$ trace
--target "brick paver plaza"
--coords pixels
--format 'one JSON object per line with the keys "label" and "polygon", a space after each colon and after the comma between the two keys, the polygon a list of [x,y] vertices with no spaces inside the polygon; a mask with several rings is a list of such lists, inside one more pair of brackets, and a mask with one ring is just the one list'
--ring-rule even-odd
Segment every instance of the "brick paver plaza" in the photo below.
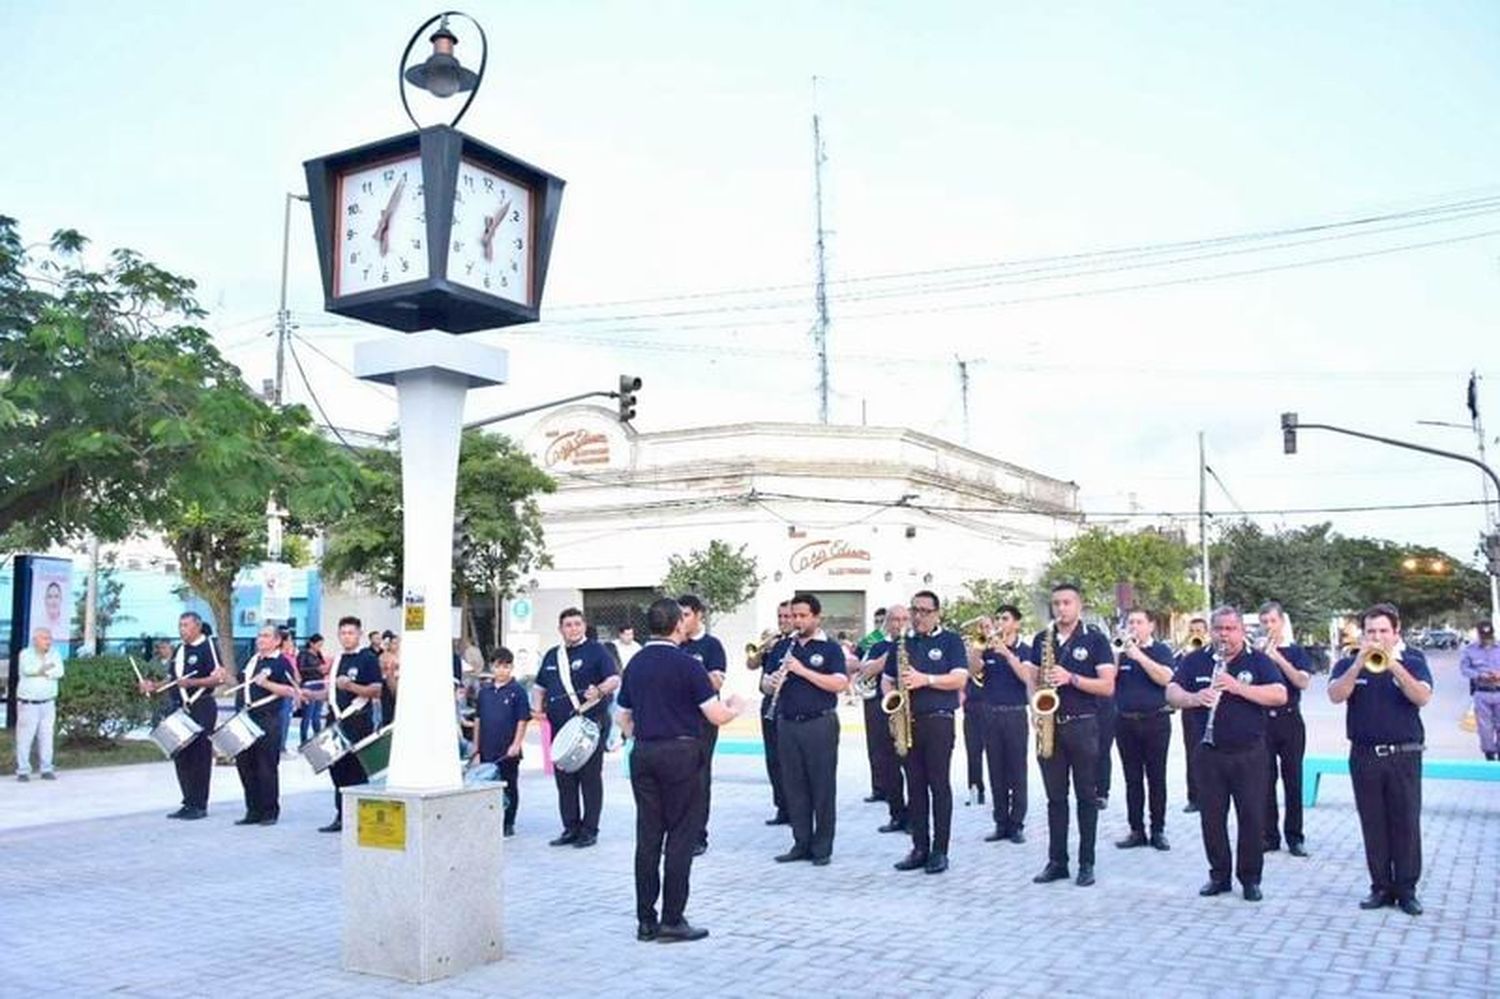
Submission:
{"label": "brick paver plaza", "polygon": [[[695,863],[689,917],[713,931],[704,943],[666,945],[635,942],[631,867],[634,811],[617,755],[607,765],[606,803],[599,846],[582,851],[545,845],[558,829],[552,781],[533,769],[523,776],[519,836],[505,842],[506,956],[502,962],[421,989],[422,995],[911,995],[1109,995],[1113,996],[1500,995],[1500,784],[1427,781],[1424,785],[1425,916],[1356,909],[1368,883],[1348,778],[1325,777],[1319,804],[1307,815],[1308,860],[1278,853],[1267,856],[1262,904],[1196,895],[1207,873],[1195,816],[1183,814],[1181,755],[1175,725],[1168,822],[1173,851],[1116,850],[1111,843],[1127,831],[1118,768],[1109,810],[1101,817],[1097,886],[1031,884],[1045,857],[1044,798],[1033,766],[1026,845],[987,844],[988,810],[956,804],[952,870],[939,877],[891,870],[909,844],[903,836],[876,834],[884,806],[860,803],[868,785],[861,733],[846,719],[841,755],[838,830],[832,866],[776,865],[770,858],[790,843],[786,828],[764,826],[770,799],[758,757],[719,756],[709,852]],[[339,845],[313,828],[328,819],[332,795],[320,781],[288,780],[305,790],[287,794],[280,826],[236,828],[235,773],[220,766],[209,820],[174,823],[122,792],[118,815],[34,825],[0,822],[0,945],[5,956],[3,995],[353,996],[409,994],[414,987],[339,970]],[[1474,755],[1472,739],[1453,724],[1463,705],[1449,667],[1439,679],[1449,690],[1424,712],[1435,756]],[[36,791],[109,797],[109,774],[65,774],[55,786],[4,786],[0,816],[14,816]],[[1327,705],[1320,677],[1307,697],[1313,752],[1342,752],[1341,716]],[[151,766],[155,780],[171,788],[170,768]],[[955,755],[955,789],[962,785],[962,748]]]}

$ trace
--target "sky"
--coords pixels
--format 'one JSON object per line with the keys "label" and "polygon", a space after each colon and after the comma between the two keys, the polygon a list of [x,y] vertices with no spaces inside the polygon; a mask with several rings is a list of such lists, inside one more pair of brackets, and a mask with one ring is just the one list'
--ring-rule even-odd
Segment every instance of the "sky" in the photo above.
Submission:
{"label": "sky", "polygon": [[[1249,510],[1266,528],[1332,520],[1338,529],[1471,554],[1484,517],[1479,506],[1336,513],[1279,511],[1477,501],[1480,476],[1461,464],[1309,430],[1296,457],[1281,454],[1280,412],[1473,454],[1463,392],[1474,369],[1491,440],[1500,428],[1500,369],[1493,344],[1500,311],[1500,140],[1500,6],[1484,2],[1384,3],[597,3],[557,0],[543,5],[473,5],[492,46],[486,78],[463,129],[568,180],[540,324],[477,337],[511,350],[512,384],[471,394],[469,418],[613,385],[621,372],[644,378],[636,427],[643,432],[742,420],[815,421],[819,407],[813,346],[814,112],[822,128],[832,422],[911,426],[1080,485],[1083,509],[1099,515],[1197,510],[1199,431],[1213,472],[1207,503],[1216,517]],[[401,47],[431,10],[406,3],[238,4],[51,2],[0,6],[3,69],[16,86],[3,113],[0,212],[19,218],[29,240],[72,226],[93,239],[92,261],[122,245],[196,281],[218,343],[254,385],[272,375],[285,192],[303,192],[302,161],[409,129],[395,87]],[[355,342],[394,334],[324,313],[308,210],[297,203],[291,230],[288,299],[308,387],[290,364],[288,398],[321,404],[337,426],[379,432],[395,419],[393,393],[349,376]],[[478,44],[467,39],[457,53],[472,66]],[[967,421],[958,361],[968,362]],[[1305,229],[1391,215],[1391,221]]]}

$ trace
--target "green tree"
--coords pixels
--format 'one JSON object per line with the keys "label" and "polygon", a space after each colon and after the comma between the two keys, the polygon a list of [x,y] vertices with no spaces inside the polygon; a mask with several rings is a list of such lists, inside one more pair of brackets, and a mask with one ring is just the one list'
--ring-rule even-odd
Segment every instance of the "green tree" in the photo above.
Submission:
{"label": "green tree", "polygon": [[1216,602],[1227,603],[1253,614],[1264,601],[1277,600],[1284,606],[1298,632],[1326,640],[1326,625],[1331,615],[1348,609],[1341,566],[1336,556],[1335,537],[1328,523],[1267,533],[1251,521],[1241,520],[1224,526],[1210,550]]}
{"label": "green tree", "polygon": [[1038,588],[1018,580],[975,579],[964,582],[964,591],[958,596],[947,601],[943,613],[944,622],[955,627],[978,616],[993,616],[997,606],[1008,603],[1017,606],[1023,614],[1022,633],[1039,629],[1038,616],[1043,605],[1038,602]]}
{"label": "green tree", "polygon": [[1120,534],[1103,527],[1091,527],[1073,538],[1057,544],[1042,577],[1048,586],[1068,580],[1081,587],[1087,606],[1099,613],[1115,617],[1129,609],[1116,607],[1116,585],[1127,583],[1133,588],[1134,603],[1162,616],[1192,608],[1200,601],[1201,592],[1189,577],[1195,560],[1194,550],[1182,539],[1150,529]]}
{"label": "green tree", "polygon": [[707,549],[693,550],[685,557],[673,555],[669,558],[668,571],[657,588],[662,594],[673,597],[689,593],[697,594],[711,614],[729,614],[753,597],[759,586],[756,558],[745,554],[746,545],[733,549],[726,541],[711,540]]}
{"label": "green tree", "polygon": [[[1354,612],[1378,602],[1393,602],[1400,611],[1404,626],[1453,622],[1457,619],[1478,617],[1488,610],[1488,577],[1438,549],[1371,538],[1347,538],[1335,535],[1332,540],[1332,557],[1338,565],[1344,582],[1342,608]],[[1407,568],[1407,560],[1414,560],[1415,568]],[[1434,572],[1435,562],[1443,568]]]}
{"label": "green tree", "polygon": [[[495,609],[494,624],[498,633],[500,602],[514,594],[525,574],[549,564],[537,496],[555,491],[557,485],[510,438],[468,430],[462,437],[457,477],[456,513],[464,522],[463,541],[454,549],[453,598],[467,609],[475,595],[487,594]],[[391,447],[362,453],[355,506],[331,529],[322,563],[325,574],[333,580],[357,578],[394,602],[401,596],[403,565],[402,511],[399,437],[390,437]],[[472,634],[472,621],[466,614],[466,624]]]}

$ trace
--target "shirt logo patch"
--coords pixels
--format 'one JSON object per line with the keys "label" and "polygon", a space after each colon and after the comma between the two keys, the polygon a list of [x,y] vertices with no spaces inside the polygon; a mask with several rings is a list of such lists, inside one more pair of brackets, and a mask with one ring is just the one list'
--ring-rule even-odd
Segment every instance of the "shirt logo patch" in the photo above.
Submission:
{"label": "shirt logo patch", "polygon": [[935,647],[931,649],[930,648],[927,654],[930,661],[937,662],[941,660],[943,656],[942,650]]}
{"label": "shirt logo patch", "polygon": [[1254,679],[1254,675],[1250,670],[1245,670],[1238,673],[1236,679],[1242,684],[1248,685],[1253,684]]}
{"label": "shirt logo patch", "polygon": [[694,652],[690,654],[694,659],[701,663],[704,662],[704,656],[700,653]]}
{"label": "shirt logo patch", "polygon": [[190,666],[197,664],[198,660],[198,656],[195,654],[190,654],[186,659],[186,664]]}
{"label": "shirt logo patch", "polygon": [[809,665],[816,667],[820,667],[824,664],[825,660],[822,654],[814,653],[809,658]]}
{"label": "shirt logo patch", "polygon": [[1087,660],[1089,656],[1088,650],[1083,647],[1078,647],[1073,649],[1071,654],[1073,659],[1081,663]]}
{"label": "shirt logo patch", "polygon": [[580,659],[570,661],[570,667],[573,669],[578,669],[582,668],[584,660]]}

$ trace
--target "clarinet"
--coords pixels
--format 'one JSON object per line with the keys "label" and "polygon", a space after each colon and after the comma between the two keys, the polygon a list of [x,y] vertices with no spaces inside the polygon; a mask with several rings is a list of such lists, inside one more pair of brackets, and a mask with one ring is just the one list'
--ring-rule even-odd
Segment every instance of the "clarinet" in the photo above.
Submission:
{"label": "clarinet", "polygon": [[[1220,643],[1215,643],[1213,651],[1214,668],[1211,676],[1210,689],[1214,688],[1212,684],[1221,677],[1227,668],[1227,661],[1224,648]],[[1218,708],[1223,696],[1221,691],[1220,696],[1210,708],[1201,744],[1208,746],[1214,746],[1215,719]]]}

